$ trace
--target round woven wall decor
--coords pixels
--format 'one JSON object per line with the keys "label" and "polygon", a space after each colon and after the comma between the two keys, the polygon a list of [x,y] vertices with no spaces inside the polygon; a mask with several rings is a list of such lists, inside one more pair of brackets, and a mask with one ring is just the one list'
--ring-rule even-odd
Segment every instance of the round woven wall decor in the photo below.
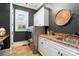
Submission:
{"label": "round woven wall decor", "polygon": [[55,19],[55,24],[61,26],[62,26],[68,23],[71,17],[71,11],[66,9],[63,9],[61,10],[56,14]]}

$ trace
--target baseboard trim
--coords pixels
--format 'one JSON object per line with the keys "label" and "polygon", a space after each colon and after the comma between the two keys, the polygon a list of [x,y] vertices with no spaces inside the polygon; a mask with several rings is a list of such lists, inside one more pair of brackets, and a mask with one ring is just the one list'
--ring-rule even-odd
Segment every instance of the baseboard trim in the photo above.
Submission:
{"label": "baseboard trim", "polygon": [[12,46],[19,46],[24,45],[28,45],[28,41],[21,41],[19,42],[14,42]]}
{"label": "baseboard trim", "polygon": [[7,49],[1,50],[0,51],[0,56],[10,56],[10,48]]}

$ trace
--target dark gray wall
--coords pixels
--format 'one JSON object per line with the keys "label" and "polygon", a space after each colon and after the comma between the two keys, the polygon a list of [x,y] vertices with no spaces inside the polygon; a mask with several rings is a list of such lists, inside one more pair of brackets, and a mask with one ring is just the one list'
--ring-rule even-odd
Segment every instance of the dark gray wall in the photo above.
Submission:
{"label": "dark gray wall", "polygon": [[[8,31],[10,35],[10,4],[8,3],[0,3],[0,27],[4,27],[7,31],[7,33]],[[5,49],[10,47],[10,37],[5,40],[4,41],[4,46],[3,44],[2,49]]]}
{"label": "dark gray wall", "polygon": [[[52,7],[50,11],[50,23],[49,28],[54,31],[58,32],[67,33],[74,34],[75,32],[79,32],[79,4],[77,3],[62,3],[64,4],[60,3],[54,3],[53,2]],[[53,19],[56,14],[59,10],[61,10],[62,9],[68,9],[72,11],[73,15],[70,22],[66,25],[61,27],[62,26],[58,26],[53,22],[55,21],[51,21],[55,19]]]}
{"label": "dark gray wall", "polygon": [[[37,10],[29,9],[29,8],[21,7],[21,6],[14,5],[14,9],[24,10],[24,11],[28,11],[29,12],[29,26],[32,26],[33,25],[33,16],[36,11]],[[14,42],[23,41],[27,39],[28,33],[24,31],[21,32],[16,32],[14,31]],[[15,30],[15,29],[14,29]]]}

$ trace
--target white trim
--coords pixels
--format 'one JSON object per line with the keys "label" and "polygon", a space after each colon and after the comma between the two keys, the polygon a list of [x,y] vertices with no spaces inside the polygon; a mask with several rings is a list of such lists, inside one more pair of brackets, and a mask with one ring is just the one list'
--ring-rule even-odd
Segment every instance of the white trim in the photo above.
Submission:
{"label": "white trim", "polygon": [[13,44],[13,41],[14,37],[13,39],[14,35],[14,28],[13,30],[14,27],[13,21],[14,22],[13,16],[14,12],[13,11],[13,6],[11,2],[10,5],[10,46],[14,45]]}
{"label": "white trim", "polygon": [[29,41],[22,41],[18,42],[14,42],[12,46],[12,47],[15,46],[20,46],[26,44],[27,46],[28,42]]}
{"label": "white trim", "polygon": [[10,48],[8,49],[0,50],[0,56],[10,56]]}

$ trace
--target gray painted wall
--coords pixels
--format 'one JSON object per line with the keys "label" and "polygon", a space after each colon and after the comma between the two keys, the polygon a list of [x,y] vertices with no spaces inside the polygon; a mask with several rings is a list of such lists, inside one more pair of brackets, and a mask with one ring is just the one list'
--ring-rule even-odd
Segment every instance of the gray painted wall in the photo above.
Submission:
{"label": "gray painted wall", "polygon": [[[49,24],[50,22],[49,27],[50,29],[57,32],[67,33],[74,34],[75,32],[79,32],[79,25],[78,27],[79,23],[79,4],[77,3],[62,3],[64,4],[60,3],[55,3],[51,4],[52,7],[50,11],[50,19]],[[58,11],[62,9],[70,9],[73,13],[73,15],[70,21],[67,25],[61,27],[56,25],[55,23],[54,25],[54,22],[52,20]],[[14,8],[17,9],[28,11],[30,15],[29,16],[29,22],[30,22],[29,26],[33,25],[33,14],[37,11],[35,10],[31,10],[33,9],[26,8],[19,6],[14,5]],[[15,36],[14,34],[14,40],[15,42],[19,41],[23,41],[27,39],[26,36],[29,35],[25,32],[16,32],[14,31]]]}
{"label": "gray painted wall", "polygon": [[[33,24],[33,16],[36,11],[36,10],[31,9],[19,6],[15,5],[13,6],[15,10],[16,9],[27,11],[29,12],[29,26],[32,26]],[[15,32],[15,28],[14,31],[14,42],[22,41],[27,40],[28,33],[24,31],[20,32]]]}
{"label": "gray painted wall", "polygon": [[[4,27],[5,28],[7,32],[9,32],[10,35],[10,4],[8,3],[0,3],[0,27]],[[4,46],[3,44],[2,49],[5,49],[10,47],[10,37],[3,41],[4,42]]]}
{"label": "gray painted wall", "polygon": [[[75,32],[79,32],[79,4],[77,3],[55,3],[51,4],[52,8],[51,6],[50,15],[50,23],[49,28],[54,31],[58,32],[67,33],[74,34]],[[72,11],[73,13],[73,15],[70,22],[66,25],[61,27],[56,25],[54,22],[55,21],[51,21],[55,19],[53,19],[56,14],[59,10],[61,10],[62,9],[68,9]]]}

